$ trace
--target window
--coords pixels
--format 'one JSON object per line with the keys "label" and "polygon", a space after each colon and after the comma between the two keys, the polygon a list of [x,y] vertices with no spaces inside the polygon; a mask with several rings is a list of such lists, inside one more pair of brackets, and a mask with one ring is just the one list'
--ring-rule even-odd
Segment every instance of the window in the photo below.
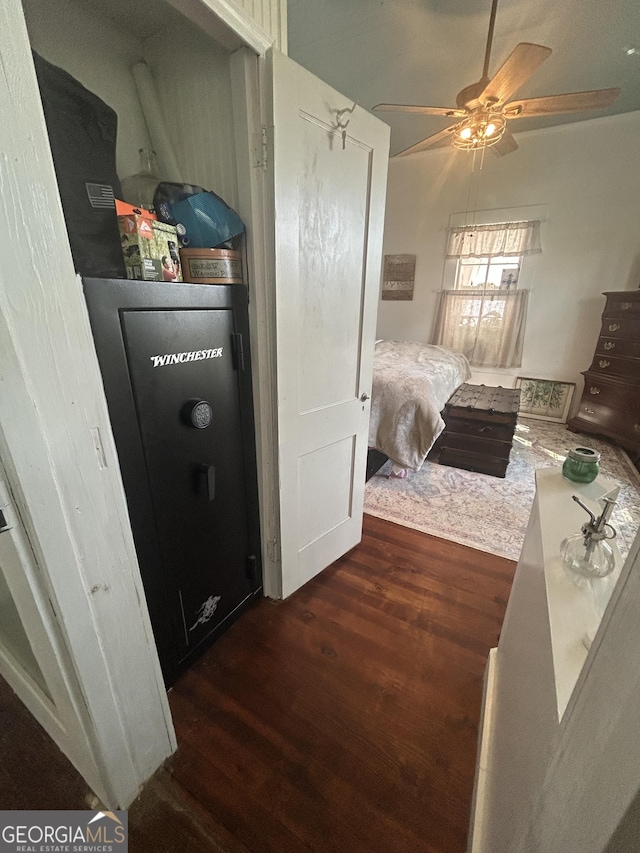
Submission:
{"label": "window", "polygon": [[525,255],[540,252],[539,221],[519,221],[515,222],[457,227],[449,230],[447,257],[457,259],[454,290],[442,290],[437,320],[434,342],[463,352],[475,367],[512,367],[521,365],[528,298],[528,290],[516,290],[520,269]]}
{"label": "window", "polygon": [[521,256],[511,257],[498,256],[494,257],[474,258],[458,258],[455,281],[455,289],[474,289],[511,290],[516,289],[522,260]]}

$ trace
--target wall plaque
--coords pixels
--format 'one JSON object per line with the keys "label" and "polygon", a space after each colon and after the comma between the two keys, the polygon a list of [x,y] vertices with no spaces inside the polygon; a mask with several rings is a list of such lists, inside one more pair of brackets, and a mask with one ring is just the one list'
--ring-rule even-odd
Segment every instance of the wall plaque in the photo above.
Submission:
{"label": "wall plaque", "polygon": [[409,254],[400,254],[396,255],[384,255],[382,294],[382,300],[413,300],[415,273],[416,256]]}

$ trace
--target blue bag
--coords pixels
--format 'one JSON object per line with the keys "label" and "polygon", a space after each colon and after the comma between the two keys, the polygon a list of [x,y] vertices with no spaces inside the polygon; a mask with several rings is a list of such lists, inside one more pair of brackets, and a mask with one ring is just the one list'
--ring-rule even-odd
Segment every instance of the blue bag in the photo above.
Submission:
{"label": "blue bag", "polygon": [[172,218],[186,229],[184,244],[192,248],[217,248],[245,231],[245,225],[235,211],[213,192],[203,192],[192,195],[170,204]]}

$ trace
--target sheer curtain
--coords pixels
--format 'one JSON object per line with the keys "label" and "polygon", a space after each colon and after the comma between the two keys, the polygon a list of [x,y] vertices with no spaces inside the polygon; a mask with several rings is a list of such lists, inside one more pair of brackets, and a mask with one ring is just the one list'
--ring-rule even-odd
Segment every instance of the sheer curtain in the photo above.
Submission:
{"label": "sheer curtain", "polygon": [[[477,290],[468,286],[458,289],[442,291],[439,306],[434,337],[434,343],[457,349],[465,354],[474,367],[521,367],[528,299],[528,290],[511,291],[498,289]],[[447,258],[474,258],[483,259],[517,257],[541,252],[539,220],[472,225],[451,228],[448,235]]]}
{"label": "sheer curtain", "polygon": [[463,353],[475,367],[520,367],[521,363],[528,298],[528,290],[505,291],[487,290],[480,291],[462,290],[443,290],[441,296],[433,343],[453,348]]}

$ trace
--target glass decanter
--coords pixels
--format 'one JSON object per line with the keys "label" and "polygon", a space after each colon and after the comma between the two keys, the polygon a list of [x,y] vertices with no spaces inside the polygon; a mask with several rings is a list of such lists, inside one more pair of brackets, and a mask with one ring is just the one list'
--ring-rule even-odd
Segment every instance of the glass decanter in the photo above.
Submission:
{"label": "glass decanter", "polygon": [[619,487],[612,492],[604,496],[601,501],[604,505],[601,515],[597,518],[575,494],[571,497],[590,515],[590,520],[583,525],[580,533],[568,537],[563,540],[560,547],[561,557],[565,566],[571,571],[585,578],[603,578],[610,574],[615,567],[615,556],[611,547],[606,540],[616,537],[616,530],[608,522],[619,493]]}
{"label": "glass decanter", "polygon": [[144,209],[153,211],[154,205],[154,195],[160,180],[157,175],[157,166],[156,153],[152,149],[142,148],[139,150],[140,160],[140,168],[137,173],[123,179],[121,185],[123,200],[133,205]]}

